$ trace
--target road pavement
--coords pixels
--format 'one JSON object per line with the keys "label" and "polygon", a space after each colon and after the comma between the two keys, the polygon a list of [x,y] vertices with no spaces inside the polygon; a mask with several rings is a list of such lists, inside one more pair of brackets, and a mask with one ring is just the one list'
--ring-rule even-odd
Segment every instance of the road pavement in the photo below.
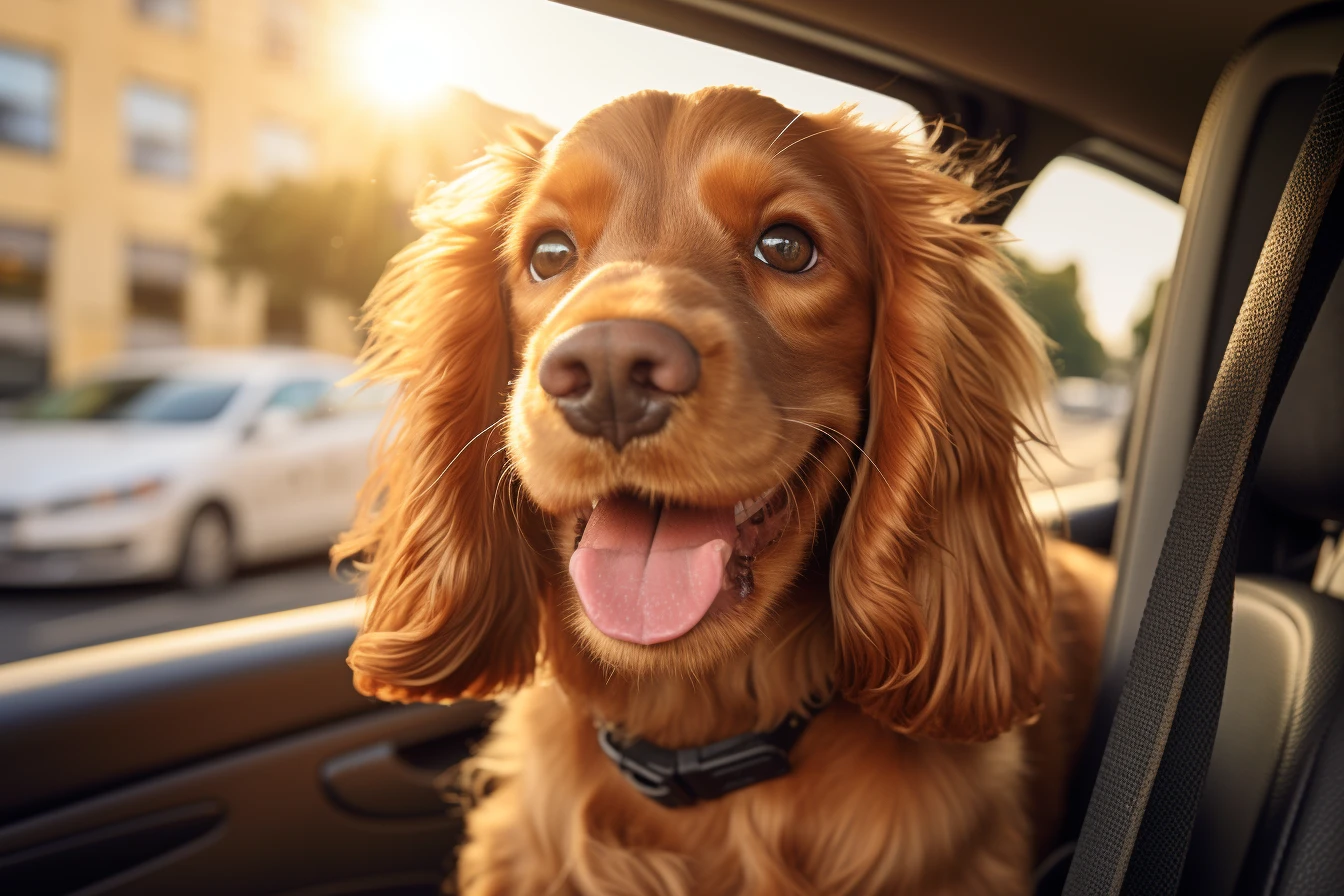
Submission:
{"label": "road pavement", "polygon": [[249,572],[215,592],[196,593],[162,585],[129,587],[34,590],[0,589],[0,663],[116,640],[333,601],[353,596],[355,586],[335,580],[329,573],[325,558],[313,559]]}

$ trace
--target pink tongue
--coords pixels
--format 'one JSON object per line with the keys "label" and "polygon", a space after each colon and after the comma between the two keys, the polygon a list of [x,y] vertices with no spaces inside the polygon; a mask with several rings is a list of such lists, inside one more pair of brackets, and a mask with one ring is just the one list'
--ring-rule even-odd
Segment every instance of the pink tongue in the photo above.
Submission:
{"label": "pink tongue", "polygon": [[736,534],[733,509],[698,509],[663,506],[660,516],[644,501],[627,495],[601,499],[588,521],[579,545],[571,557],[569,569],[588,617],[599,630],[614,638],[645,645],[678,638],[700,621],[721,589],[724,570],[730,559]]}

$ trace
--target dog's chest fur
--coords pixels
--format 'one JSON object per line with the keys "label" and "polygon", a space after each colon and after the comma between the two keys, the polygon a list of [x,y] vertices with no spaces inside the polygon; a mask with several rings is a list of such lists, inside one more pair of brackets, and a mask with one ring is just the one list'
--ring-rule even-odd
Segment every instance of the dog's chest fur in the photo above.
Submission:
{"label": "dog's chest fur", "polygon": [[664,894],[1002,893],[1005,879],[1027,879],[1033,841],[1021,790],[1025,772],[1022,736],[1015,731],[986,744],[953,746],[915,741],[889,732],[848,704],[837,702],[816,718],[793,752],[794,771],[785,776],[688,808],[666,809],[635,792],[598,748],[591,717],[552,683],[528,687],[510,701],[474,764],[473,773],[492,778],[492,790],[467,816],[468,842],[459,856],[458,882],[462,894]]}

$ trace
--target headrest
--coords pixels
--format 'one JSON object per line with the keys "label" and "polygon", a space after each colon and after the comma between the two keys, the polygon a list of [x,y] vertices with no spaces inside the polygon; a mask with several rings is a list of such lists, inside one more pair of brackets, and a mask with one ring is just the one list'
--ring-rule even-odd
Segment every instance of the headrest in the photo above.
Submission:
{"label": "headrest", "polygon": [[1310,519],[1344,521],[1344,278],[1337,275],[1289,382],[1267,438],[1256,482],[1263,497],[1281,508]]}

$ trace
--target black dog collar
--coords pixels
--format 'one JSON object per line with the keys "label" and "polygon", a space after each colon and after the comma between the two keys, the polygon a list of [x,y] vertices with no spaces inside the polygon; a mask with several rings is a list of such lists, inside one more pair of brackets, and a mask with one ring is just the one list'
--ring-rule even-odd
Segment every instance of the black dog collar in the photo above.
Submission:
{"label": "black dog collar", "polygon": [[698,747],[670,750],[640,739],[621,744],[611,728],[599,727],[597,735],[599,746],[636,790],[665,807],[681,807],[720,797],[730,792],[787,774],[791,769],[789,753],[812,719],[829,700],[809,701],[802,712],[790,712],[779,725],[768,731],[742,734]]}

